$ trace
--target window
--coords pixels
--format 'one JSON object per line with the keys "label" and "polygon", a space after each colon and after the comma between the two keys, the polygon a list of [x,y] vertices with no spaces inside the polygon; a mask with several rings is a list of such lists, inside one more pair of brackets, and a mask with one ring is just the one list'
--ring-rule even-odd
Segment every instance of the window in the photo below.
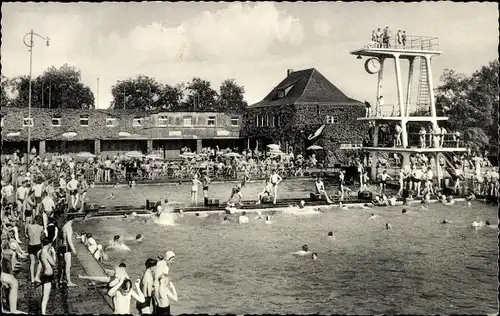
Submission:
{"label": "window", "polygon": [[208,118],[207,125],[210,126],[215,126],[216,124],[216,117],[214,116],[209,116]]}
{"label": "window", "polygon": [[277,121],[277,117],[274,115],[273,114],[272,119],[271,126],[274,127],[275,127],[277,122],[275,121]]}
{"label": "window", "polygon": [[270,124],[269,115],[266,115],[266,126],[270,126]]}
{"label": "window", "polygon": [[166,127],[168,124],[168,117],[166,116],[159,116],[158,119],[158,126],[161,127]]}
{"label": "window", "polygon": [[138,117],[137,117],[133,119],[133,125],[134,127],[138,127],[142,126],[142,118]]}
{"label": "window", "polygon": [[24,118],[23,121],[23,126],[26,127],[33,127],[34,124],[33,119],[34,118]]}
{"label": "window", "polygon": [[261,119],[260,126],[262,126],[263,128],[265,120],[265,116],[263,115],[261,115]]}
{"label": "window", "polygon": [[355,144],[349,143],[343,143],[345,144],[340,144],[340,148],[343,149],[358,149],[362,147],[363,146],[359,143],[353,143]]}
{"label": "window", "polygon": [[3,127],[4,125],[4,117],[1,117],[1,125],[0,126]]}
{"label": "window", "polygon": [[284,98],[285,96],[285,91],[283,90],[279,90],[277,94],[278,96],[278,98]]}
{"label": "window", "polygon": [[327,124],[334,124],[338,123],[338,117],[330,116],[326,116],[326,120]]}
{"label": "window", "polygon": [[183,119],[183,126],[192,126],[192,117],[190,116],[185,116]]}
{"label": "window", "polygon": [[233,127],[237,127],[239,124],[239,118],[237,117],[231,117],[231,126]]}
{"label": "window", "polygon": [[51,121],[52,126],[57,127],[61,126],[61,117],[57,116],[54,116]]}
{"label": "window", "polygon": [[259,127],[259,115],[258,114],[254,117],[256,117],[256,127]]}
{"label": "window", "polygon": [[89,116],[87,115],[80,115],[80,126],[89,126]]}
{"label": "window", "polygon": [[285,89],[284,94],[287,95],[288,95],[288,94],[293,87],[295,85],[291,85]]}
{"label": "window", "polygon": [[106,126],[111,127],[117,126],[118,124],[118,120],[115,118],[106,118]]}
{"label": "window", "polygon": [[277,120],[277,125],[278,127],[281,126],[281,117],[282,116],[278,115]]}

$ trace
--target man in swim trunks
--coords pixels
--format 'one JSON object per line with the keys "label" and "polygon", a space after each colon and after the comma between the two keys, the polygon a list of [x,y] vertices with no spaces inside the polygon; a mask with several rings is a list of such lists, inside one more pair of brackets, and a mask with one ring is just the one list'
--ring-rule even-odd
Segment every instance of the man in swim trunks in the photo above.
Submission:
{"label": "man in swim trunks", "polygon": [[376,177],[380,179],[380,193],[378,194],[382,195],[385,193],[386,185],[386,181],[389,180],[393,180],[391,179],[393,178],[388,175],[386,170],[382,170],[384,171]]}
{"label": "man in swim trunks", "polygon": [[143,303],[137,302],[136,307],[141,315],[146,314],[152,314],[153,308],[153,304],[152,300],[153,294],[154,278],[153,273],[157,264],[157,260],[150,258],[146,260],[145,265],[146,269],[141,280],[141,289],[145,297],[145,302]]}
{"label": "man in swim trunks", "polygon": [[208,176],[206,172],[207,171],[205,171],[201,180],[203,189],[203,194],[205,199],[208,198],[208,191],[209,187],[208,185],[211,181],[211,180]]}
{"label": "man in swim trunks", "polygon": [[155,288],[155,299],[157,304],[155,314],[160,315],[171,316],[170,305],[170,299],[177,301],[178,299],[177,293],[175,288],[168,275],[162,275],[159,279],[158,287]]}
{"label": "man in swim trunks", "polygon": [[28,182],[24,180],[23,179],[22,185],[17,188],[16,192],[17,212],[22,214],[22,217],[23,221],[25,220],[24,213],[25,199],[27,195],[29,190],[28,187]]}
{"label": "man in swim trunks", "polygon": [[278,190],[278,185],[282,180],[281,175],[280,177],[276,170],[277,169],[274,169],[270,177],[270,181],[273,186],[274,190],[274,199],[273,204],[276,204],[277,200]]}
{"label": "man in swim trunks", "polygon": [[76,209],[79,199],[78,189],[79,185],[79,181],[75,179],[75,175],[71,173],[71,179],[67,184],[67,189],[69,192],[70,196],[69,207],[72,209],[76,210]]}
{"label": "man in swim trunks", "polygon": [[89,186],[83,174],[81,174],[79,184],[81,185],[79,186],[80,192],[80,201],[81,203],[80,212],[84,212],[85,201],[86,199],[87,193]]}
{"label": "man in swim trunks", "polygon": [[41,243],[41,239],[43,231],[43,227],[42,218],[39,214],[34,218],[34,222],[32,224],[28,224],[27,227],[28,245],[27,250],[29,254],[30,260],[30,269],[31,283],[35,283],[35,268],[37,256],[38,251],[40,251],[42,247]]}
{"label": "man in swim trunks", "polygon": [[71,281],[71,277],[70,273],[71,267],[71,254],[77,254],[73,242],[73,232],[72,225],[74,217],[68,215],[66,222],[63,226],[61,230],[61,237],[60,244],[58,248],[59,255],[64,258],[62,259],[65,274],[61,273],[59,281],[60,283],[63,282],[63,277],[65,276],[67,283],[67,287],[73,287],[77,285]]}
{"label": "man in swim trunks", "polygon": [[325,189],[324,183],[320,177],[317,177],[315,184],[316,195],[317,194],[319,194],[321,196],[325,196],[326,199],[328,203],[332,203]]}
{"label": "man in swim trunks", "polygon": [[34,185],[31,189],[34,195],[34,199],[35,209],[36,210],[35,215],[38,215],[42,207],[41,203],[42,199],[42,194],[44,190],[44,187],[42,181],[38,180],[39,181],[36,181]]}
{"label": "man in swim trunks", "polygon": [[135,283],[136,287],[137,293],[132,289],[132,282],[127,278],[121,278],[115,286],[108,291],[108,295],[113,298],[114,314],[130,314],[130,305],[131,297],[134,297],[138,302],[143,303],[145,302],[145,298],[140,288],[140,279],[137,279]]}
{"label": "man in swim trunks", "polygon": [[54,279],[54,270],[56,262],[56,256],[55,251],[50,240],[45,236],[42,240],[42,248],[37,255],[41,263],[42,267],[42,272],[40,278],[40,285],[38,286],[43,286],[43,290],[41,308],[42,315],[46,315],[46,310],[52,286]]}

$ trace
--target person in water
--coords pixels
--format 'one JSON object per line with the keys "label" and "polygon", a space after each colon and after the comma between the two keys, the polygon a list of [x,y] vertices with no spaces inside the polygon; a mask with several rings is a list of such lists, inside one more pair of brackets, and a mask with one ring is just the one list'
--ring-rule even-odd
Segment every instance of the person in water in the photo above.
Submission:
{"label": "person in water", "polygon": [[307,245],[303,245],[301,250],[297,251],[298,252],[293,253],[293,255],[298,256],[307,256],[312,254],[312,253],[309,249]]}
{"label": "person in water", "polygon": [[266,216],[266,219],[265,224],[272,224],[273,222],[272,223],[271,218],[268,214],[268,216]]}
{"label": "person in water", "polygon": [[153,273],[158,261],[156,259],[148,258],[145,263],[145,268],[146,268],[142,277],[140,286],[146,300],[143,303],[137,302],[136,307],[141,315],[152,314],[153,310],[153,302],[152,300],[154,292],[153,293],[154,279]]}
{"label": "person in water", "polygon": [[137,294],[132,288],[132,281],[127,278],[121,278],[117,284],[108,291],[108,295],[113,298],[114,314],[130,314],[130,309],[131,297],[135,298],[138,302],[143,303],[145,302],[145,298],[141,290],[140,286],[141,280],[137,279],[135,283]]}
{"label": "person in water", "polygon": [[311,255],[312,259],[313,260],[317,260],[318,258],[318,257],[317,253],[312,253],[312,257]]}
{"label": "person in water", "polygon": [[246,216],[246,212],[242,212],[241,216],[239,216],[238,221],[239,224],[245,224],[249,222],[249,219],[247,215]]}
{"label": "person in water", "polygon": [[324,183],[320,177],[317,177],[315,184],[316,195],[317,194],[319,194],[321,196],[325,196],[326,199],[328,203],[333,203],[330,199],[325,189]]}

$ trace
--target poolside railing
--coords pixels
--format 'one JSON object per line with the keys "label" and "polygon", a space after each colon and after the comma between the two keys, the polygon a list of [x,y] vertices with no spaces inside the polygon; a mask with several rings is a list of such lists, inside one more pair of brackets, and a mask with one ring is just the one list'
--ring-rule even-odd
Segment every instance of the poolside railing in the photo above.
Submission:
{"label": "poolside railing", "polygon": [[397,37],[397,33],[393,33],[387,42],[382,41],[380,42],[372,42],[364,47],[366,48],[385,49],[395,49],[410,50],[435,51],[439,51],[439,39],[436,37],[418,36],[410,35],[406,35],[406,40],[403,41],[403,37]]}

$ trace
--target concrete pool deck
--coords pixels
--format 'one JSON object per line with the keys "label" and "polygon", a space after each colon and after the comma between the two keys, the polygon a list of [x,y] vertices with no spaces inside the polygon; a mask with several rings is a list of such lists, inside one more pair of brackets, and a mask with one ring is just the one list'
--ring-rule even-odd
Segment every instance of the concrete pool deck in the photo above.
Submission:
{"label": "concrete pool deck", "polygon": [[[74,314],[112,314],[113,311],[110,298],[106,299],[102,292],[103,290],[88,285],[88,283],[78,279],[78,274],[103,275],[103,270],[82,244],[75,241],[75,246],[77,251],[77,255],[73,255],[72,262],[71,273],[73,281],[78,286],[69,288],[64,284],[53,284],[50,297],[47,308],[47,314],[53,314],[65,315]],[[40,314],[41,310],[42,288],[33,286],[30,281],[29,268],[30,262],[29,259],[22,263],[21,267],[15,276],[19,283],[18,290],[18,310],[32,314]],[[22,240],[24,249],[26,246],[26,240]],[[92,265],[92,261],[98,266]],[[19,236],[23,239],[24,236]]]}

